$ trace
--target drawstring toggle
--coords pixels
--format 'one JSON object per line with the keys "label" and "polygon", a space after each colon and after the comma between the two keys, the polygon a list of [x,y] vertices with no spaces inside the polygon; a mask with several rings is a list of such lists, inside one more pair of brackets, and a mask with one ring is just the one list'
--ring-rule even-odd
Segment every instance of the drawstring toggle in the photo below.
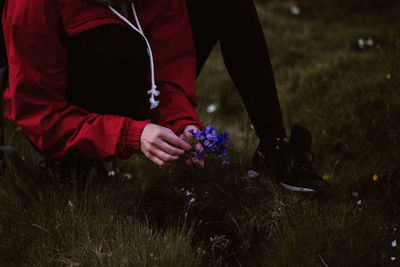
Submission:
{"label": "drawstring toggle", "polygon": [[133,3],[131,3],[131,6],[135,20],[136,24],[136,26],[134,25],[117,11],[111,6],[108,6],[110,10],[122,20],[126,23],[143,37],[146,43],[147,47],[147,51],[149,56],[150,62],[150,71],[151,81],[152,87],[151,85],[151,90],[146,91],[150,96],[149,101],[151,105],[150,104],[150,109],[153,109],[157,107],[159,103],[159,101],[155,100],[155,96],[159,96],[160,92],[160,91],[156,90],[157,86],[155,85],[154,62],[151,47],[141,27],[135,8]]}

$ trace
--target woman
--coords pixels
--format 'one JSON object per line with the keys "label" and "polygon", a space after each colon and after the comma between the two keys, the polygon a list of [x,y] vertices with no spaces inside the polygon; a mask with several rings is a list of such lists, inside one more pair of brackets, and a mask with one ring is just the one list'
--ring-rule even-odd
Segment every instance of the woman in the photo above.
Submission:
{"label": "woman", "polygon": [[[181,140],[189,137],[188,130],[202,127],[196,112],[194,82],[215,43],[220,40],[226,66],[241,96],[260,139],[260,145],[255,156],[256,165],[261,169],[271,168],[285,188],[300,191],[326,191],[327,185],[313,170],[305,155],[310,145],[311,136],[302,128],[298,128],[290,143],[287,142],[267,48],[252,0],[219,1],[203,0],[187,0],[188,9],[185,0],[136,0],[135,6],[125,5],[130,0],[91,1],[75,0],[6,1],[3,19],[5,37],[10,65],[10,87],[5,93],[7,117],[18,123],[33,143],[48,156],[55,157],[76,154],[102,160],[115,156],[126,158],[133,153],[142,153],[159,166],[169,165],[192,148]],[[186,163],[203,166],[203,162],[194,158],[185,158]]]}
{"label": "woman", "polygon": [[[194,89],[195,69],[195,55],[187,17],[171,16],[166,12],[183,13],[183,4],[176,0],[165,8],[167,1],[141,1],[137,8],[140,14],[143,30],[150,32],[147,36],[153,44],[152,51],[155,57],[155,75],[160,93],[156,98],[157,91],[151,95],[152,102],[159,101],[159,106],[150,110],[145,92],[150,89],[147,80],[149,61],[148,49],[142,36],[129,27],[108,8],[91,2],[76,0],[52,0],[24,1],[6,1],[3,16],[3,25],[9,64],[9,87],[5,93],[5,108],[7,117],[21,126],[27,136],[45,155],[56,158],[68,155],[82,155],[93,159],[104,160],[114,156],[127,159],[132,153],[142,153],[159,166],[165,166],[176,160],[192,147],[175,135],[187,132],[190,128],[202,128],[195,110],[196,105]],[[193,158],[186,163],[202,166],[203,162]],[[166,29],[169,35],[167,39],[162,35]]]}

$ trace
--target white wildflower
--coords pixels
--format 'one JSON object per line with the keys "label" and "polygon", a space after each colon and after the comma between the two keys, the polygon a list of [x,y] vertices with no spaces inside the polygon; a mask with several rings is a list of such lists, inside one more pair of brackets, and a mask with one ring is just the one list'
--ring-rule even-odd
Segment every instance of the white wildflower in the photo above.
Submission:
{"label": "white wildflower", "polygon": [[397,258],[392,256],[391,259],[393,261],[397,260],[395,259]]}
{"label": "white wildflower", "polygon": [[250,179],[255,178],[259,176],[259,173],[255,171],[250,169],[249,171],[248,169],[247,175]]}
{"label": "white wildflower", "polygon": [[191,198],[189,201],[189,205],[190,204],[194,202],[195,202],[195,198]]}
{"label": "white wildflower", "polygon": [[207,106],[207,111],[208,113],[212,113],[216,111],[217,108],[215,104],[211,104]]}
{"label": "white wildflower", "polygon": [[290,7],[290,12],[291,14],[296,16],[300,14],[300,8],[298,6],[294,5]]}
{"label": "white wildflower", "polygon": [[365,43],[363,39],[361,38],[359,38],[358,41],[358,45],[360,49],[363,49],[365,45]]}
{"label": "white wildflower", "polygon": [[372,38],[370,38],[366,40],[366,45],[369,46],[373,46],[374,44],[374,42]]}
{"label": "white wildflower", "polygon": [[361,205],[362,203],[361,199],[360,201],[359,199],[357,202],[357,205]]}
{"label": "white wildflower", "polygon": [[125,173],[123,177],[127,180],[130,180],[132,178],[132,174],[130,173]]}
{"label": "white wildflower", "polygon": [[391,244],[392,247],[396,247],[397,245],[397,241],[395,240],[393,240]]}
{"label": "white wildflower", "polygon": [[250,124],[250,128],[254,130],[254,125],[252,124]]}
{"label": "white wildflower", "polygon": [[116,172],[113,170],[112,170],[108,172],[108,176],[115,176]]}

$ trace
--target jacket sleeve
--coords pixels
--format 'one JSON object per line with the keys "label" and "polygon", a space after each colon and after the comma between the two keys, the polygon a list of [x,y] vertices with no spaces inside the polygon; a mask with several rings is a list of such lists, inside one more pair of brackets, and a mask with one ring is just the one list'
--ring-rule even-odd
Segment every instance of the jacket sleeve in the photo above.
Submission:
{"label": "jacket sleeve", "polygon": [[186,8],[186,4],[185,0],[170,0],[159,16],[147,27],[146,31],[155,59],[155,77],[160,96],[155,98],[160,101],[159,106],[155,109],[150,111],[152,120],[156,123],[168,127],[178,134],[188,125],[194,125],[202,129],[202,125],[196,112],[195,80],[196,72],[196,56],[191,28]]}
{"label": "jacket sleeve", "polygon": [[33,143],[45,154],[52,157],[58,157],[68,154],[77,154],[100,160],[113,156],[126,158],[135,152],[140,152],[140,138],[143,128],[149,123],[145,121],[136,121],[126,117],[90,113],[80,107],[68,105],[65,99],[66,69],[66,51],[61,41],[63,30],[57,10],[53,5],[53,1],[41,0],[22,0],[18,1],[8,1],[8,11],[4,13],[6,17],[3,24],[9,62],[9,87],[4,95],[6,116],[18,124]]}

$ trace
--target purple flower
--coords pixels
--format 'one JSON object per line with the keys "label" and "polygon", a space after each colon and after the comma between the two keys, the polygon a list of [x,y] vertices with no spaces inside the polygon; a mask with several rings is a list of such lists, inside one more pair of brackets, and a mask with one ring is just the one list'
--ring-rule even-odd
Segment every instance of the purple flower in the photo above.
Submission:
{"label": "purple flower", "polygon": [[[228,133],[224,131],[220,134],[217,133],[213,125],[209,125],[201,131],[197,130],[189,130],[189,134],[190,132],[195,142],[192,143],[200,142],[203,147],[200,152],[196,154],[196,159],[202,159],[204,153],[214,153],[218,157],[222,157],[226,155],[228,149],[228,145],[227,143],[230,139]],[[222,164],[229,164],[231,158],[226,157]]]}
{"label": "purple flower", "polygon": [[230,162],[230,157],[226,157],[224,161],[222,163],[223,165],[231,163]]}
{"label": "purple flower", "polygon": [[226,143],[230,140],[229,135],[225,130],[224,132],[220,133],[222,134],[219,134],[217,138],[218,138],[218,144],[221,145],[222,145]]}
{"label": "purple flower", "polygon": [[200,131],[198,130],[194,131],[194,129],[190,129],[188,132],[192,134],[193,138],[197,139],[198,141],[200,138]]}
{"label": "purple flower", "polygon": [[195,157],[197,159],[202,159],[204,152],[204,148],[202,147],[200,151],[200,152],[197,153]]}

